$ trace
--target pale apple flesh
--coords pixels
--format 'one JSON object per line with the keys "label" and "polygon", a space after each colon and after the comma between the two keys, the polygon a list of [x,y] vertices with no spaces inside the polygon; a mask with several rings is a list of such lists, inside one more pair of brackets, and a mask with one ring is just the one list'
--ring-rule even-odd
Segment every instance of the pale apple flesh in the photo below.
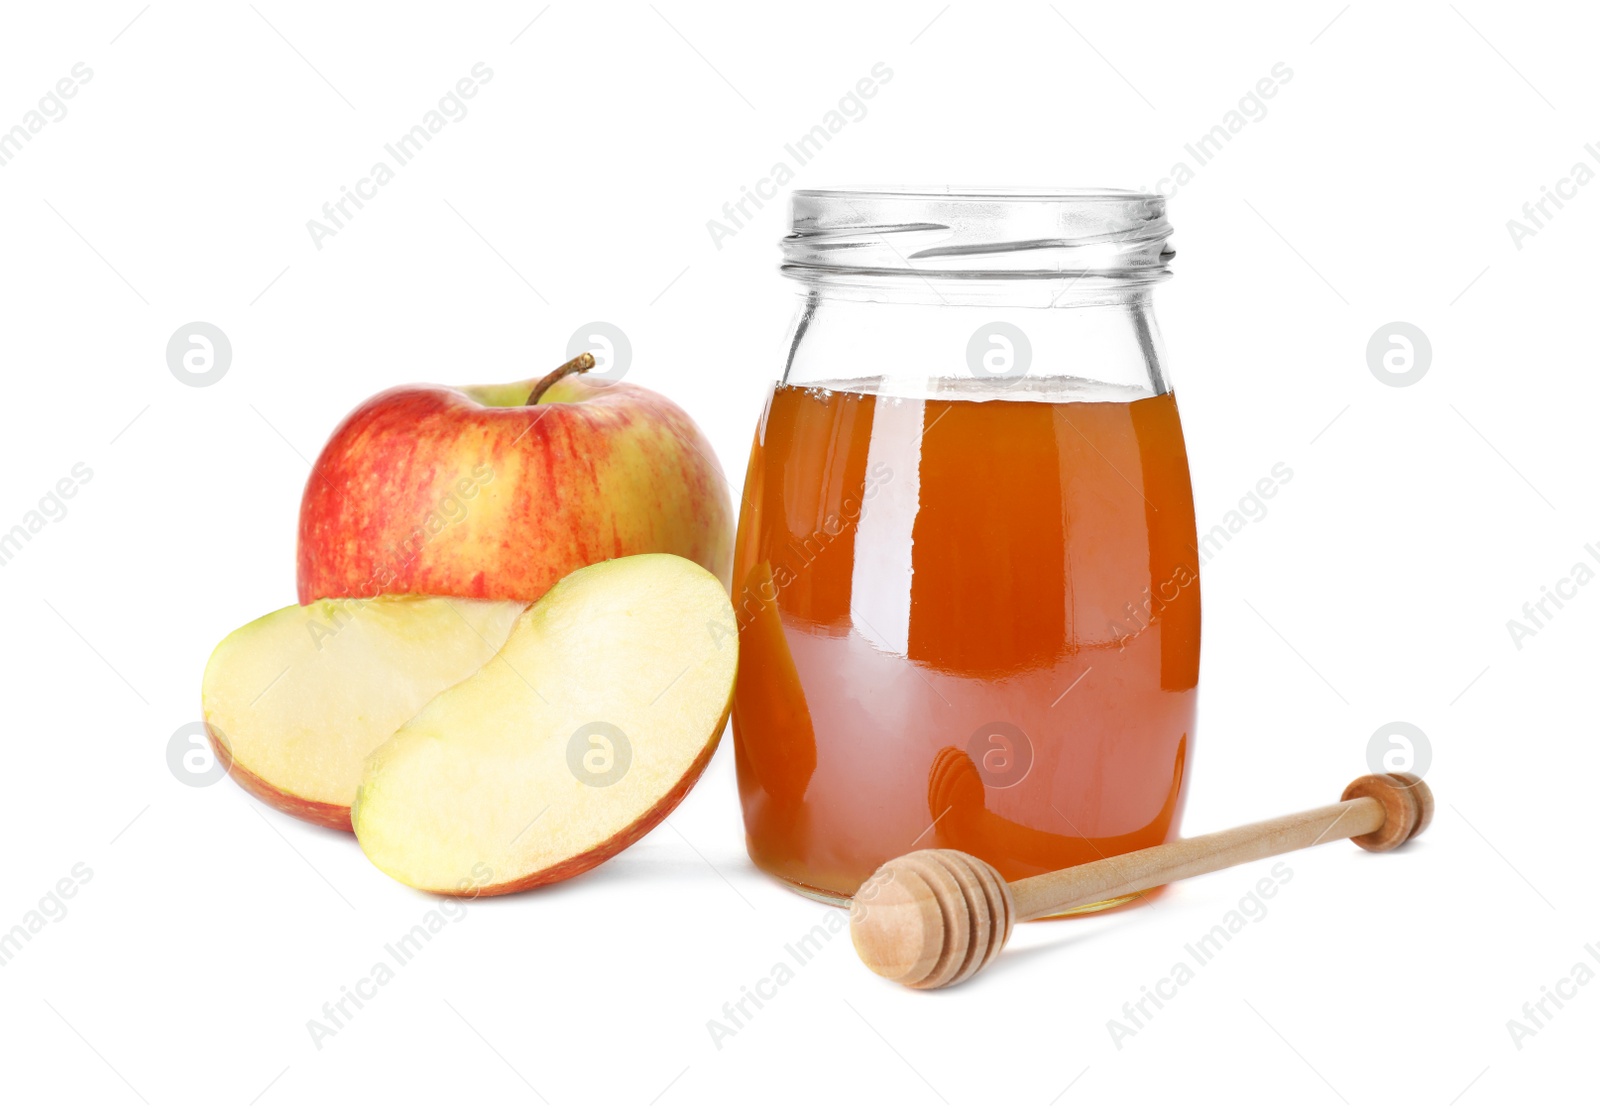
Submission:
{"label": "pale apple flesh", "polygon": [[586,567],[567,576],[518,619],[498,654],[470,678],[438,695],[368,758],[353,812],[354,829],[364,851],[381,870],[414,888],[443,893],[498,894],[530,889],[576,875],[619,853],[666,817],[696,781],[720,739],[730,708],[737,655],[737,633],[728,594],[716,577],[692,562],[672,555],[638,555]]}
{"label": "pale apple flesh", "polygon": [[350,830],[350,815],[365,757],[439,692],[473,674],[496,652],[527,605],[522,602],[410,597],[325,600],[278,610],[234,631],[217,646],[207,666],[202,686],[203,717],[217,755],[241,787],[276,808],[320,825]]}
{"label": "pale apple flesh", "polygon": [[553,383],[533,406],[526,403],[537,379],[494,387],[406,386],[374,396],[345,418],[319,456],[303,492],[298,539],[298,593],[302,604],[323,597],[364,597],[392,592],[534,601],[567,572],[604,560],[646,552],[674,553],[700,564],[729,585],[732,559],[733,513],[729,491],[710,444],[686,412],[658,393],[627,383],[609,383],[572,376]]}

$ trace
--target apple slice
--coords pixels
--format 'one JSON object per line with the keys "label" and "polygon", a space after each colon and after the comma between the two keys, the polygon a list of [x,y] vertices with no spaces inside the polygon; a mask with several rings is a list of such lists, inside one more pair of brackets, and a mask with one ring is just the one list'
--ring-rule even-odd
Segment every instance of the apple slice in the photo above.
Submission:
{"label": "apple slice", "polygon": [[368,758],[352,814],[359,843],[374,865],[405,884],[436,893],[498,894],[526,890],[583,873],[636,842],[676,807],[707,765],[727,721],[736,667],[737,637],[731,603],[719,579],[686,558],[646,553],[592,565],[567,575],[517,621],[499,653],[471,677],[437,696]]}
{"label": "apple slice", "polygon": [[217,646],[207,665],[202,686],[203,717],[216,754],[241,786],[272,806],[316,824],[347,830],[364,759],[434,696],[477,671],[496,652],[527,605],[523,602],[413,597],[382,597],[374,599],[325,600],[278,610],[234,631]]}

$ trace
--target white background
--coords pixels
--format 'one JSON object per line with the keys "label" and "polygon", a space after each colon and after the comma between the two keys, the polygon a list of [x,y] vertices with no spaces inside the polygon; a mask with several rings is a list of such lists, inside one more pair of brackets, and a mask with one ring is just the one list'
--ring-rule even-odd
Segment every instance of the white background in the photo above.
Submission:
{"label": "white background", "polygon": [[[1600,985],[1588,984],[1518,1047],[1506,1024],[1581,961],[1600,973],[1600,907],[1592,877],[1596,583],[1517,646],[1506,622],[1595,553],[1593,260],[1600,183],[1585,186],[1518,248],[1506,226],[1600,141],[1589,11],[1532,4],[1312,5],[856,4],[344,6],[132,3],[9,6],[0,25],[0,129],[18,122],[79,61],[94,77],[0,172],[5,411],[0,530],[11,528],[79,461],[94,477],[0,574],[7,620],[0,931],[15,925],[80,861],[94,876],[0,973],[0,1097],[12,1105],[301,1106],[450,1102],[685,1106],[814,1102],[824,1094],[921,1105],[1502,1105],[1589,1088]],[[793,184],[1155,185],[1182,159],[1196,172],[1172,199],[1177,277],[1157,293],[1205,529],[1281,461],[1294,479],[1206,568],[1201,715],[1185,830],[1192,834],[1334,800],[1385,722],[1410,721],[1429,737],[1439,815],[1422,842],[1388,857],[1340,844],[1289,858],[1293,882],[1136,1035],[1116,1044],[1106,1028],[1268,873],[1265,863],[1184,883],[1153,906],[1087,921],[1020,927],[1006,958],[962,990],[920,995],[871,978],[841,936],[720,1046],[706,1027],[827,911],[770,883],[745,860],[729,744],[669,824],[587,877],[534,895],[477,902],[320,1050],[306,1027],[432,905],[369,866],[352,840],[269,811],[228,782],[196,790],[168,771],[167,738],[197,717],[200,673],[213,644],[236,625],[292,601],[295,515],[309,460],[346,410],[391,383],[509,381],[554,367],[579,324],[613,321],[635,346],[630,381],[667,392],[702,423],[736,486],[793,304],[776,266],[782,199],[717,249],[705,228],[880,61],[894,76]],[[319,251],[305,227],[480,60],[494,72],[469,109]],[[234,345],[229,373],[209,389],[181,384],[164,363],[169,335],[194,320],[216,323]],[[1368,370],[1367,340],[1391,320],[1423,328],[1434,356],[1421,382],[1395,389]],[[1184,153],[1280,61],[1293,79],[1204,167]]]}

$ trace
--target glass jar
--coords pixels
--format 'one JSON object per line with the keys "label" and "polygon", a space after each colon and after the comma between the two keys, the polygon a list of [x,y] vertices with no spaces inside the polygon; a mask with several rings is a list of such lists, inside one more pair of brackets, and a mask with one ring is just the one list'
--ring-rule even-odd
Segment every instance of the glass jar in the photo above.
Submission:
{"label": "glass jar", "polygon": [[742,651],[732,721],[749,854],[759,867],[808,895],[842,902],[884,861],[917,848],[950,847],[984,858],[1012,880],[1160,843],[1176,835],[1191,752],[1200,641],[1199,562],[1186,450],[1150,301],[1153,287],[1168,276],[1170,228],[1160,196],[1119,191],[977,192],[870,190],[795,192],[782,269],[801,294],[783,368],[756,428],[736,546],[734,597]]}

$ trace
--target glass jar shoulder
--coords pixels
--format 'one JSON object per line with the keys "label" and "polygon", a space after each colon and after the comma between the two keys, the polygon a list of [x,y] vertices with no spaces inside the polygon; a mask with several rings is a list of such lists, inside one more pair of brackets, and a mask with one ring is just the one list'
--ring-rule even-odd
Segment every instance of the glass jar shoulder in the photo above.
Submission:
{"label": "glass jar shoulder", "polygon": [[1171,392],[1162,343],[1147,290],[1085,301],[1058,289],[1059,304],[1040,294],[1034,303],[953,303],[931,286],[922,293],[878,300],[833,289],[805,291],[789,334],[781,384],[921,399],[972,400],[1000,399],[1044,402],[1105,401],[1126,403]]}

